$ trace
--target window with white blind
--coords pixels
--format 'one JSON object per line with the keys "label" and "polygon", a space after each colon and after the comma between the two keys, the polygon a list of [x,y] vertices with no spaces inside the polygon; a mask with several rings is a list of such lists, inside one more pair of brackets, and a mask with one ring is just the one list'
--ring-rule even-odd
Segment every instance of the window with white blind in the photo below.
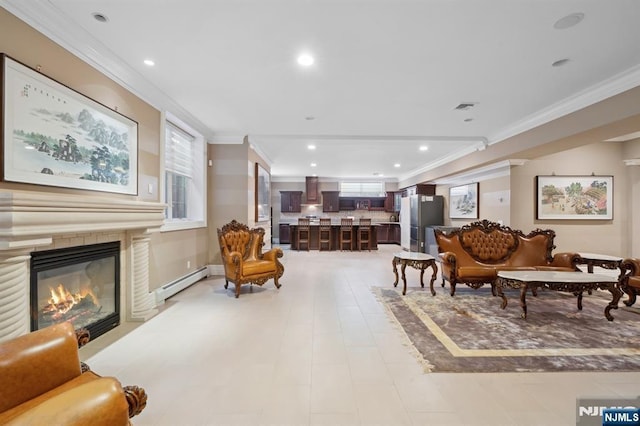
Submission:
{"label": "window with white blind", "polygon": [[370,182],[340,182],[339,187],[341,197],[382,197],[386,195],[385,187],[385,183],[381,181],[377,182],[374,181]]}
{"label": "window with white blind", "polygon": [[190,129],[185,129],[184,123],[176,124],[176,119],[165,121],[164,171],[165,183],[164,200],[167,205],[165,230],[182,229],[203,226],[205,225],[205,202],[206,196],[204,163],[205,159],[203,137]]}

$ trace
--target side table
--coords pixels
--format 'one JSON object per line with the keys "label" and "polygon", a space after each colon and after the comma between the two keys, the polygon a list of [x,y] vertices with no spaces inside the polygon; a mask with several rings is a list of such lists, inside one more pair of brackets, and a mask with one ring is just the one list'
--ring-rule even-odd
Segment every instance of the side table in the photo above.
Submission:
{"label": "side table", "polygon": [[619,267],[623,259],[620,257],[613,256],[601,254],[589,253],[578,252],[578,255],[584,260],[579,264],[587,264],[587,273],[593,273],[594,266],[603,267],[601,268],[612,270],[621,268]]}
{"label": "side table", "polygon": [[424,253],[412,252],[398,252],[394,254],[392,264],[395,277],[394,287],[397,287],[399,278],[397,269],[397,265],[401,264],[402,279],[404,284],[403,289],[403,295],[406,295],[406,286],[407,288],[405,270],[407,265],[419,270],[420,270],[420,285],[424,288],[423,276],[426,268],[431,267],[433,272],[430,282],[430,289],[433,296],[436,294],[433,285],[437,275],[437,266],[435,261],[435,257]]}

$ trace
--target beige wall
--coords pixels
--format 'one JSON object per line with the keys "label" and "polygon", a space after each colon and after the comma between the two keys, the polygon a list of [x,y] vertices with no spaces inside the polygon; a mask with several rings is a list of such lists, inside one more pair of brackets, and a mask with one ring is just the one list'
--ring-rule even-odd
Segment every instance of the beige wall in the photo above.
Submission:
{"label": "beige wall", "polygon": [[[627,190],[628,182],[627,169],[623,162],[623,144],[600,142],[531,160],[521,166],[513,168],[511,174],[511,226],[525,231],[537,228],[552,229],[556,232],[556,251],[581,251],[623,256],[630,255],[629,248],[628,203]],[[539,175],[554,175],[612,175],[614,179],[613,204],[613,220],[537,220],[535,215],[536,197],[535,177]]]}
{"label": "beige wall", "polygon": [[[160,111],[142,100],[4,10],[0,8],[0,51],[33,68],[40,67],[43,74],[101,103],[138,122],[138,164],[139,196],[133,196],[4,182],[0,182],[0,190],[9,190],[16,189],[41,192],[72,193],[99,195],[105,198],[130,198],[158,202],[159,198],[158,184],[160,180],[160,158],[159,154],[162,120]],[[206,229],[198,230],[158,233],[151,235],[150,258],[150,289],[153,290],[188,273],[190,271],[207,264],[207,244]],[[154,191],[150,195],[147,189],[148,183],[154,183]],[[191,263],[191,268],[186,268],[187,260]]]}

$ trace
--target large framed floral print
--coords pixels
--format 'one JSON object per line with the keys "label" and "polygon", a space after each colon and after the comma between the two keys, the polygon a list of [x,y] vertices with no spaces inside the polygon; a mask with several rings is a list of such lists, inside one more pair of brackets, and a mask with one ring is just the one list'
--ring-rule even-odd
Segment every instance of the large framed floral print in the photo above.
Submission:
{"label": "large framed floral print", "polygon": [[16,61],[3,54],[1,58],[2,64],[2,179],[6,181],[137,195],[137,169],[138,123]]}

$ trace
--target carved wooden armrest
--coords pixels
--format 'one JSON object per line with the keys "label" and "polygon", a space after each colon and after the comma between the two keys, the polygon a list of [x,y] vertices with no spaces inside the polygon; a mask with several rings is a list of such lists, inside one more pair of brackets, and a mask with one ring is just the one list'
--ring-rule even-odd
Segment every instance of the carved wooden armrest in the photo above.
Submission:
{"label": "carved wooden armrest", "polygon": [[146,406],[147,402],[147,395],[146,391],[142,388],[137,386],[127,386],[123,387],[129,408],[129,419],[141,413]]}
{"label": "carved wooden armrest", "polygon": [[90,333],[87,329],[83,328],[77,330],[75,330],[76,338],[76,339],[78,343],[78,348],[79,348],[87,344],[90,340]]}

